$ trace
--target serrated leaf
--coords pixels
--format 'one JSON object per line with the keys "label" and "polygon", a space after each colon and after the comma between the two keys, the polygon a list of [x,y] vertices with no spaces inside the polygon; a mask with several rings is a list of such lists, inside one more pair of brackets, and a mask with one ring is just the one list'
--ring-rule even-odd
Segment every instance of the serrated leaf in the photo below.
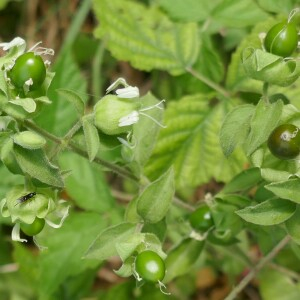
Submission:
{"label": "serrated leaf", "polygon": [[300,244],[300,221],[299,223],[300,217],[300,207],[298,204],[295,212],[292,217],[288,219],[285,223],[286,228],[288,233],[297,244]]}
{"label": "serrated leaf", "polygon": [[200,184],[208,181],[213,177],[217,180],[225,182],[241,170],[242,165],[245,160],[245,156],[241,151],[237,151],[228,159],[225,158],[220,146],[219,139],[219,134],[222,122],[225,116],[232,108],[232,104],[228,101],[220,102],[212,107],[209,105],[210,99],[210,95],[205,95],[199,94],[185,97],[178,101],[169,103],[165,112],[165,118],[164,123],[168,128],[161,129],[157,144],[149,161],[145,169],[150,178],[154,178],[166,170],[172,165],[174,166],[176,184],[177,188],[195,187]]}
{"label": "serrated leaf", "polygon": [[228,157],[234,150],[238,145],[244,143],[250,131],[250,120],[256,107],[252,105],[245,104],[247,105],[240,105],[234,108],[226,117],[222,125],[220,133],[220,141],[221,145],[224,155]]}
{"label": "serrated leaf", "polygon": [[137,210],[138,214],[142,217],[145,222],[156,223],[163,219],[166,215],[170,207],[175,192],[174,179],[174,172],[172,166],[168,171],[155,181],[149,184],[143,191],[139,196],[137,200]]}
{"label": "serrated leaf", "polygon": [[96,29],[95,36],[106,39],[108,48],[117,59],[128,61],[136,68],[148,71],[155,69],[159,69],[168,71],[175,76],[184,72],[185,68],[192,65],[197,57],[198,49],[198,38],[197,25],[194,23],[173,23],[155,6],[146,7],[140,3],[126,0],[103,0],[101,1],[94,1],[94,8],[96,15],[101,22],[101,26]]}
{"label": "serrated leaf", "polygon": [[193,266],[200,255],[204,246],[204,241],[200,241],[188,238],[186,238],[173,248],[171,250],[168,254],[165,263],[167,272],[163,282],[169,283],[173,279],[186,273],[188,273]]}
{"label": "serrated leaf", "polygon": [[87,248],[98,233],[100,231],[106,226],[106,222],[104,218],[99,218],[99,214],[95,213],[71,213],[65,221],[61,229],[52,229],[44,233],[46,234],[37,241],[42,245],[48,247],[48,251],[42,251],[40,258],[40,274],[38,288],[41,295],[48,296],[51,294],[70,276],[74,276],[90,268],[93,268],[99,264],[99,261],[83,260],[82,257]]}
{"label": "serrated leaf", "polygon": [[98,152],[98,151],[100,147],[100,141],[98,131],[89,116],[85,116],[83,117],[82,118],[82,125],[85,139],[88,156],[90,161],[93,161]]}
{"label": "serrated leaf", "polygon": [[82,116],[84,113],[84,102],[82,98],[75,92],[71,90],[65,89],[58,89],[57,92],[62,100],[66,100],[70,102],[75,108],[78,115],[78,116]]}
{"label": "serrated leaf", "polygon": [[71,174],[65,179],[66,191],[79,207],[84,208],[82,209],[98,212],[106,212],[113,206],[114,200],[109,189],[102,171],[98,166],[92,164],[86,159],[74,153],[66,152],[61,155],[59,161],[62,168],[66,170],[71,170]]}
{"label": "serrated leaf", "polygon": [[60,188],[64,187],[64,184],[59,168],[51,164],[47,158],[44,152],[40,149],[33,150],[29,150],[15,144],[14,147],[14,153],[17,161],[21,168],[24,173],[28,173],[32,177],[38,179],[38,180],[51,186],[60,187]]}
{"label": "serrated leaf", "polygon": [[284,199],[287,199],[294,202],[299,203],[300,203],[300,178],[293,178],[288,180],[279,182],[272,183],[265,186],[266,188],[272,192],[277,196]]}
{"label": "serrated leaf", "polygon": [[94,241],[89,248],[85,255],[85,258],[90,259],[97,259],[100,261],[104,260],[110,257],[118,254],[116,247],[117,243],[125,242],[128,238],[134,234],[136,225],[131,223],[124,223],[108,228],[101,233]]}
{"label": "serrated leaf", "polygon": [[274,225],[282,223],[291,217],[295,212],[296,208],[296,204],[290,201],[282,199],[277,198],[269,199],[263,202],[256,205],[247,207],[243,209],[236,211],[237,214],[246,221],[254,224],[267,226],[268,225]]}
{"label": "serrated leaf", "polygon": [[42,147],[46,144],[46,140],[43,137],[36,133],[31,131],[21,131],[23,132],[16,133],[13,137],[13,141],[20,146],[27,149],[37,149],[44,148]]}
{"label": "serrated leaf", "polygon": [[251,129],[248,137],[246,143],[247,155],[249,156],[260,146],[265,142],[266,142],[269,136],[273,130],[276,126],[280,118],[283,109],[283,105],[282,101],[278,101],[272,104],[267,105],[262,98],[257,105],[254,113],[251,119]]}

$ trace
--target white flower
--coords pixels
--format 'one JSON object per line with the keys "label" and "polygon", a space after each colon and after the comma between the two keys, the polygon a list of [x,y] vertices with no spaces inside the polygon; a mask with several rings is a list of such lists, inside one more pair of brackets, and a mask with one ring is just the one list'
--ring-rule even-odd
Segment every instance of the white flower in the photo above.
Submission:
{"label": "white flower", "polygon": [[3,48],[4,51],[6,51],[14,47],[20,47],[24,46],[24,50],[26,46],[25,40],[19,37],[17,37],[15,38],[10,42],[6,43],[0,43],[0,47]]}
{"label": "white flower", "polygon": [[136,87],[129,86],[124,88],[118,89],[116,91],[117,96],[121,98],[134,98],[139,97],[139,89]]}
{"label": "white flower", "polygon": [[123,117],[119,119],[119,123],[118,125],[119,127],[128,126],[138,122],[139,118],[139,114],[138,111],[132,111],[130,114]]}

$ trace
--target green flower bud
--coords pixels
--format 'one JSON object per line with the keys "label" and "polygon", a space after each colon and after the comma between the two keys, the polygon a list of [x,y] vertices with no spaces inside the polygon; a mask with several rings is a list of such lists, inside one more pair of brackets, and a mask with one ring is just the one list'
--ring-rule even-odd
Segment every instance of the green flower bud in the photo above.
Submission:
{"label": "green flower bud", "polygon": [[108,135],[116,135],[125,133],[131,130],[134,123],[138,122],[139,118],[139,114],[138,109],[140,105],[138,101],[132,99],[120,98],[115,95],[106,95],[95,105],[94,110],[94,125],[104,133]]}

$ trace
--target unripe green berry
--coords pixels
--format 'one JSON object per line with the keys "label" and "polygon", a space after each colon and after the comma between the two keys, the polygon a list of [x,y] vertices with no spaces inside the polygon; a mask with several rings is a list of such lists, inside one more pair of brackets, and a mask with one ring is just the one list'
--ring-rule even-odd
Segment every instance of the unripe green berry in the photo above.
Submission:
{"label": "unripe green berry", "polygon": [[120,120],[125,117],[135,112],[138,117],[139,102],[133,99],[129,99],[121,98],[115,95],[106,95],[95,105],[94,110],[94,125],[104,133],[108,135],[116,135],[128,132],[132,129],[132,125],[136,121],[130,122],[130,120],[127,126],[121,126],[124,124],[120,124]]}

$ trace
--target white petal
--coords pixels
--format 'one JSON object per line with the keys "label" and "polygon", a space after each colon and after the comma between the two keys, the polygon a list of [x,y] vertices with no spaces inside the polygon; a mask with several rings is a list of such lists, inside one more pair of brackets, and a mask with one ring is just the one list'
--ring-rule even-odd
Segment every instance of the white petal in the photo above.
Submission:
{"label": "white petal", "polygon": [[[25,44],[25,40],[19,37],[14,38],[11,42],[5,43],[0,43],[0,47],[3,48],[4,51],[6,51],[13,47],[17,46],[19,47],[25,45],[23,46],[27,45]],[[25,49],[25,47],[23,48]]]}
{"label": "white petal", "polygon": [[26,82],[25,80],[25,85],[29,86],[33,85],[33,81],[32,78],[29,78]]}
{"label": "white petal", "polygon": [[65,207],[63,211],[60,211],[63,215],[59,223],[60,224],[56,224],[48,219],[45,218],[46,223],[50,226],[54,228],[60,228],[62,225],[64,221],[68,215],[69,214],[69,210],[70,206],[66,206],[68,207]]}
{"label": "white petal", "polygon": [[119,123],[118,125],[119,127],[128,126],[138,122],[139,118],[139,113],[136,111],[134,111],[128,115],[123,117],[119,119]]}
{"label": "white petal", "polygon": [[132,98],[139,97],[139,89],[136,87],[129,86],[124,88],[118,89],[116,90],[116,94],[121,98]]}
{"label": "white petal", "polygon": [[20,224],[18,223],[16,223],[13,228],[12,233],[12,240],[15,241],[23,242],[27,242],[27,240],[26,239],[22,239],[20,236]]}

